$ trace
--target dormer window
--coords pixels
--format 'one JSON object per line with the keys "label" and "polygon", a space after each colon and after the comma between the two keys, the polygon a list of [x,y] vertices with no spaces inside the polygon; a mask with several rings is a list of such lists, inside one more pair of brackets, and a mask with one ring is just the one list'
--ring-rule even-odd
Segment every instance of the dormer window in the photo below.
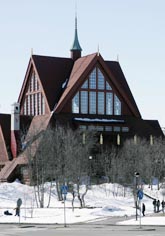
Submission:
{"label": "dormer window", "polygon": [[100,69],[97,66],[91,73],[88,78],[82,85],[80,89],[76,94],[72,100],[72,113],[88,114],[117,115],[121,115],[121,102],[117,95],[114,92],[111,86],[104,76]]}

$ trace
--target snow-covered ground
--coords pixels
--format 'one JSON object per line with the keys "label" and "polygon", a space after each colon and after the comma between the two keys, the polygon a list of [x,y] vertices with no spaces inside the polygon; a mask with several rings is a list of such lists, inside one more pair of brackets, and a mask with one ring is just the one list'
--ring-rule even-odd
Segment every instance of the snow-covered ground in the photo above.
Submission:
{"label": "snow-covered ground", "polygon": [[[118,223],[121,224],[135,224],[139,225],[140,220],[138,219],[136,222],[135,216],[136,210],[134,206],[134,200],[131,192],[127,188],[124,197],[124,188],[116,184],[104,184],[97,186],[92,186],[85,197],[86,206],[89,207],[83,209],[79,208],[79,203],[78,199],[76,199],[74,212],[72,209],[71,204],[72,196],[68,193],[65,203],[57,200],[57,196],[54,187],[49,208],[47,208],[48,201],[49,183],[46,187],[45,202],[45,207],[41,209],[36,207],[34,195],[34,188],[20,183],[16,181],[12,183],[0,183],[0,223],[30,223],[57,224],[82,222],[95,221],[99,219],[103,219],[112,216],[124,216],[126,220]],[[146,216],[141,218],[141,225],[165,225],[165,217],[162,212],[153,214],[153,209],[152,200],[144,196],[142,200],[146,206]],[[149,194],[153,196],[161,201],[163,197],[162,192],[156,190],[152,191],[146,186],[144,191]],[[15,212],[14,208],[16,207],[18,198],[22,198],[21,212],[20,217],[15,216]],[[4,215],[4,211],[8,210],[13,215]],[[129,220],[128,216],[133,216],[133,219]]]}

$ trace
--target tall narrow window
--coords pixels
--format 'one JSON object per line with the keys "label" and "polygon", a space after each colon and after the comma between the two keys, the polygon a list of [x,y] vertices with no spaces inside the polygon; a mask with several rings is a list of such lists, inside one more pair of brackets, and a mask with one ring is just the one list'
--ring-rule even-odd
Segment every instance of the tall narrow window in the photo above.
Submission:
{"label": "tall narrow window", "polygon": [[117,115],[121,115],[121,103],[118,97],[115,95],[114,98],[114,114]]}
{"label": "tall narrow window", "polygon": [[94,69],[90,75],[89,78],[89,85],[90,89],[96,89],[96,69]]}
{"label": "tall narrow window", "polygon": [[104,99],[104,92],[98,92],[98,114],[105,114],[105,110],[104,109],[105,105],[103,104],[105,104]]}
{"label": "tall narrow window", "polygon": [[107,93],[106,94],[106,114],[108,115],[112,115],[113,113],[113,94],[109,92]]}
{"label": "tall narrow window", "polygon": [[92,114],[96,114],[96,92],[93,92],[93,91],[89,93],[90,102],[89,107],[90,105],[89,109],[89,113]]}
{"label": "tall narrow window", "polygon": [[35,114],[38,115],[38,97],[36,92],[35,97]]}
{"label": "tall narrow window", "polygon": [[38,87],[37,82],[38,84],[36,76],[35,77],[35,81],[34,90],[37,91],[38,89]]}
{"label": "tall narrow window", "polygon": [[35,77],[34,72],[31,79],[31,91],[34,91],[34,85]]}
{"label": "tall narrow window", "polygon": [[72,112],[75,113],[79,113],[79,93],[77,93],[72,100]]}
{"label": "tall narrow window", "polygon": [[43,114],[42,113],[41,106],[41,93],[38,93],[38,103],[39,111],[39,115]]}
{"label": "tall narrow window", "polygon": [[24,106],[24,115],[27,115],[27,106],[26,99],[25,97]]}
{"label": "tall narrow window", "polygon": [[81,91],[81,113],[86,114],[88,113],[88,95],[87,91]]}
{"label": "tall narrow window", "polygon": [[101,71],[98,69],[98,89],[104,90],[105,86],[104,83],[105,85],[105,80],[103,75]]}
{"label": "tall narrow window", "polygon": [[31,97],[31,114],[34,115],[35,115],[34,110],[34,94],[32,94]]}
{"label": "tall narrow window", "polygon": [[28,107],[28,115],[30,115],[30,110],[31,112],[30,107],[30,95],[28,95],[28,99],[27,103]]}

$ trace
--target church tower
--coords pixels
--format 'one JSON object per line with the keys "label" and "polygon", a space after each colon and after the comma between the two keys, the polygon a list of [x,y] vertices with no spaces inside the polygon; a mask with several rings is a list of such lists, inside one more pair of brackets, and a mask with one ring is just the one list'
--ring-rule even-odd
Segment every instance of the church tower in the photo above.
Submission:
{"label": "church tower", "polygon": [[79,43],[78,37],[77,26],[77,16],[76,14],[75,21],[75,32],[73,44],[70,50],[71,52],[71,58],[75,61],[79,58],[81,57],[81,53],[82,49]]}

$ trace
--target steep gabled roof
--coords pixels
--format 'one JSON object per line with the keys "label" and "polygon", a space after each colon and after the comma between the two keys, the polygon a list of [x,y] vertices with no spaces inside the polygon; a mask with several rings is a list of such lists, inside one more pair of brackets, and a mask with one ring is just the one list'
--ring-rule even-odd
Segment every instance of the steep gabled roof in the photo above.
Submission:
{"label": "steep gabled roof", "polygon": [[[118,62],[110,61],[104,61],[100,54],[95,53],[80,58],[74,62],[71,58],[65,58],[53,57],[34,55],[31,57],[27,71],[23,85],[19,98],[19,103],[23,96],[23,92],[28,81],[28,76],[33,66],[37,73],[39,78],[51,112],[55,108],[55,112],[60,112],[64,106],[72,97],[76,91],[81,85],[86,77],[94,67],[97,62],[103,67],[114,86],[118,90],[119,94],[123,97],[124,101],[127,101],[127,104],[134,115],[141,118],[141,115],[136,104],[121,68]],[[68,82],[65,90],[64,91],[63,84],[66,82]]]}
{"label": "steep gabled roof", "polygon": [[81,58],[76,61],[73,67],[71,75],[66,89],[62,95],[55,109],[55,112],[60,112],[64,106],[66,102],[70,99],[83,82],[84,78],[88,75],[89,71],[93,69],[93,68],[97,62],[103,67],[114,86],[118,91],[121,96],[122,96],[124,101],[127,101],[127,104],[134,115],[138,117],[141,117],[140,113],[133,97],[124,75],[118,62],[108,61],[104,61],[102,57],[96,53],[89,55]]}
{"label": "steep gabled roof", "polygon": [[57,103],[62,92],[62,84],[69,78],[73,64],[73,60],[69,58],[61,58],[53,57],[41,56],[33,55],[32,58],[34,62],[36,68],[46,96],[50,109],[52,111],[54,107],[56,103]]}
{"label": "steep gabled roof", "polygon": [[73,65],[74,61],[70,58],[66,58],[52,57],[36,55],[32,55],[30,59],[28,67],[20,94],[18,99],[19,103],[23,97],[25,88],[29,78],[29,72],[30,74],[32,67],[36,71],[40,81],[48,103],[50,110],[51,111],[54,107],[62,93],[63,89],[62,88],[63,83],[69,78]]}
{"label": "steep gabled roof", "polygon": [[115,61],[105,61],[105,62],[114,76],[119,87],[120,87],[120,91],[122,89],[124,91],[125,97],[127,97],[131,104],[131,106],[136,112],[137,116],[141,117],[141,115],[138,108],[131,91],[126,80],[122,70],[120,66],[119,62]]}

